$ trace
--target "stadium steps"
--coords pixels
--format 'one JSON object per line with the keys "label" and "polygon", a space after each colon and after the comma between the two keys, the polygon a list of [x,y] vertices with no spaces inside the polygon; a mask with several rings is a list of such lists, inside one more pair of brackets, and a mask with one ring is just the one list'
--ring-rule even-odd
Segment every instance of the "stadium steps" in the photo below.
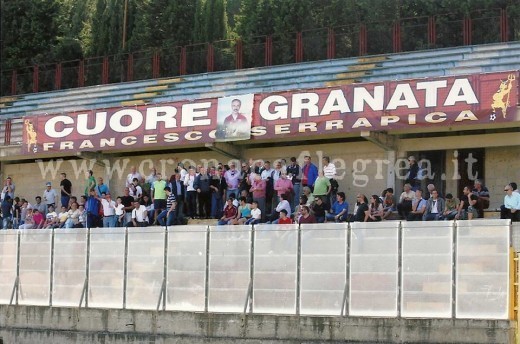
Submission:
{"label": "stadium steps", "polygon": [[273,92],[336,86],[362,82],[374,82],[390,80],[513,70],[519,69],[520,41],[474,46],[468,46],[363,57],[307,62],[303,63],[189,75],[180,77],[148,80],[87,87],[0,98],[0,111],[3,117],[15,118],[34,114],[75,112],[94,109],[127,106],[215,97],[249,93]]}

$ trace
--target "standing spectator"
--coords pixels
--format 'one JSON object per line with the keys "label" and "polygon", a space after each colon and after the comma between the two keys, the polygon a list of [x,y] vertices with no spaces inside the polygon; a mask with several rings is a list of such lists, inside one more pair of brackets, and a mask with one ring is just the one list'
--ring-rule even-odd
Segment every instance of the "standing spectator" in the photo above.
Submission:
{"label": "standing spectator", "polygon": [[211,212],[211,191],[210,187],[211,177],[207,172],[206,167],[201,167],[199,175],[195,177],[194,187],[197,191],[199,203],[198,202],[199,214],[200,217],[210,218]]}
{"label": "standing spectator", "polygon": [[291,181],[287,177],[287,173],[281,170],[280,177],[275,183],[274,188],[277,194],[278,200],[281,200],[282,195],[286,195],[289,202],[291,204],[293,197],[292,198],[293,192],[293,185]]}
{"label": "standing spectator", "polygon": [[415,192],[415,197],[413,201],[412,199],[412,209],[408,215],[407,217],[407,221],[421,221],[425,212],[426,208],[427,201],[422,197],[422,190],[418,188]]}
{"label": "standing spectator", "polygon": [[14,198],[13,213],[13,229],[18,229],[19,223],[20,225],[21,215],[21,208],[23,203],[18,196]]}
{"label": "standing spectator", "polygon": [[8,229],[12,227],[13,220],[12,211],[13,207],[12,202],[12,200],[10,196],[6,194],[2,201],[1,202],[2,224],[2,229]]}
{"label": "standing spectator", "polygon": [[426,209],[422,220],[429,221],[439,220],[443,218],[442,215],[445,208],[445,202],[443,198],[440,198],[437,190],[430,191],[430,197],[427,202]]}
{"label": "standing spectator", "polygon": [[57,198],[57,193],[53,188],[52,190],[52,186],[51,182],[47,182],[45,191],[43,193],[43,201],[46,206],[45,213],[48,211],[49,206],[51,206],[55,209]]}
{"label": "standing spectator", "polygon": [[336,179],[336,168],[334,164],[330,161],[330,157],[327,156],[322,158],[323,168],[323,173],[326,178],[329,179],[331,185],[331,189],[328,195],[328,200],[329,204],[333,203],[333,201],[339,188],[339,184],[337,180]]}
{"label": "standing spectator", "polygon": [[329,212],[326,216],[326,220],[330,221],[341,222],[345,221],[347,219],[349,206],[345,199],[346,197],[344,192],[338,192],[336,198],[336,202],[332,206]]}
{"label": "standing spectator", "polygon": [[125,214],[124,217],[124,221],[121,223],[125,224],[131,221],[131,213],[133,209],[133,205],[134,199],[129,193],[129,188],[125,187],[123,196],[121,196],[122,202],[124,209],[123,209]]}
{"label": "standing spectator", "polygon": [[288,175],[288,179],[290,179],[293,185],[294,196],[291,202],[293,212],[294,211],[299,202],[301,182],[301,169],[297,162],[295,157],[290,158],[291,164],[286,168]]}
{"label": "standing spectator", "polygon": [[184,180],[184,184],[186,188],[186,196],[187,212],[188,216],[192,218],[192,219],[196,217],[196,213],[197,193],[195,187],[195,181],[196,177],[195,173],[195,169],[190,168]]}
{"label": "standing spectator", "polygon": [[408,159],[409,167],[408,171],[406,175],[405,184],[409,184],[411,186],[411,190],[415,191],[416,190],[420,187],[419,165],[418,164],[415,157],[413,156],[409,156]]}
{"label": "standing spectator", "polygon": [[477,179],[474,182],[474,187],[472,191],[472,193],[476,195],[478,200],[478,202],[476,206],[479,218],[483,218],[484,217],[483,212],[484,209],[488,209],[490,205],[490,194],[488,189],[483,184],[481,180]]}
{"label": "standing spectator", "polygon": [[133,202],[133,207],[134,207],[131,212],[131,221],[126,224],[127,227],[146,227],[148,226],[147,217],[147,211],[145,206],[140,204],[138,200]]}
{"label": "standing spectator", "polygon": [[401,193],[397,207],[398,212],[401,218],[402,219],[406,219],[409,213],[412,209],[412,201],[415,197],[415,193],[412,189],[411,184],[408,183],[404,185],[404,191]]}
{"label": "standing spectator", "polygon": [[241,165],[239,188],[239,190],[241,195],[244,190],[248,191],[250,187],[249,183],[248,182],[248,178],[251,172],[251,170],[247,163],[243,162]]}
{"label": "standing spectator", "polygon": [[102,193],[101,197],[98,198],[103,208],[103,228],[112,228],[116,227],[117,223],[116,209],[117,205],[115,201],[113,201],[109,193]]}
{"label": "standing spectator", "polygon": [[85,224],[87,228],[98,227],[100,223],[100,216],[99,216],[101,204],[97,198],[96,192],[94,188],[89,191],[90,192],[89,196],[85,205],[85,209],[87,214],[86,218],[86,222]]}
{"label": "standing spectator", "polygon": [[226,181],[227,185],[226,198],[229,198],[230,194],[233,193],[238,196],[238,187],[240,179],[240,172],[236,170],[235,166],[236,166],[234,162],[231,162],[229,170],[228,170],[224,173],[224,177]]}
{"label": "standing spectator", "polygon": [[271,213],[273,206],[272,200],[274,193],[274,174],[275,170],[271,168],[270,161],[265,161],[263,166],[260,172],[261,179],[265,181],[265,209],[262,210],[263,213],[267,214]]}
{"label": "standing spectator", "polygon": [[159,212],[163,211],[166,207],[166,194],[165,189],[167,185],[166,181],[162,179],[162,174],[157,172],[156,176],[157,178],[153,185],[152,194],[152,200],[154,209],[154,213],[153,218],[156,219],[159,213]]}
{"label": "standing spectator", "polygon": [[143,178],[139,172],[138,173],[135,166],[131,166],[131,170],[129,174],[127,175],[125,187],[129,187],[131,183],[132,183],[134,178],[137,178],[139,182],[140,183],[143,179]]}
{"label": "standing spectator", "polygon": [[143,191],[149,194],[150,194],[150,192],[154,182],[157,180],[157,172],[155,167],[152,167],[150,170],[150,174],[145,178],[144,189]]}
{"label": "standing spectator", "polygon": [[102,197],[102,194],[110,194],[108,186],[105,183],[104,185],[104,181],[102,177],[98,177],[98,182],[95,189],[97,197]]}
{"label": "standing spectator", "polygon": [[266,193],[266,181],[262,179],[260,175],[256,175],[251,187],[250,192],[252,193],[253,197],[253,202],[257,202],[256,203],[261,212],[262,216],[262,222],[263,220],[265,215]]}
{"label": "standing spectator", "polygon": [[460,202],[458,198],[453,196],[450,192],[446,196],[445,202],[445,206],[442,217],[447,220],[454,220],[458,212],[457,208],[458,209]]}
{"label": "standing spectator", "polygon": [[369,201],[370,203],[368,207],[368,210],[365,211],[365,222],[378,222],[382,220],[382,217],[384,213],[383,209],[383,205],[382,205],[378,196],[376,195],[372,195]]}
{"label": "standing spectator", "polygon": [[178,225],[184,224],[184,210],[185,192],[185,188],[181,176],[180,172],[176,172],[174,177],[174,181],[172,181],[170,187],[173,194],[175,195],[177,204],[175,214],[174,224],[180,224]]}
{"label": "standing spectator", "polygon": [[15,188],[15,184],[12,181],[12,179],[9,175],[5,180],[1,195],[1,200],[4,200],[5,196],[9,196],[12,199],[14,199]]}
{"label": "standing spectator", "polygon": [[316,166],[311,161],[311,157],[309,156],[305,156],[304,159],[304,165],[302,168],[302,186],[308,186],[311,190],[312,191],[313,190],[315,181],[318,176],[318,170]]}
{"label": "standing spectator", "polygon": [[65,206],[68,210],[69,204],[70,198],[72,194],[72,183],[66,177],[66,173],[62,172],[60,175],[61,179],[60,183],[61,195],[61,206]]}
{"label": "standing spectator", "polygon": [[500,218],[510,219],[514,222],[520,222],[520,195],[518,192],[514,192],[513,187],[509,184],[505,186],[504,190],[506,194],[504,198],[504,209],[505,207],[504,214],[505,216]]}
{"label": "standing spectator", "polygon": [[86,182],[84,191],[84,195],[88,196],[90,192],[91,189],[95,188],[96,184],[96,181],[94,175],[93,177],[93,172],[94,171],[90,170],[86,173]]}
{"label": "standing spectator", "polygon": [[121,197],[117,197],[116,202],[115,212],[116,218],[116,227],[122,227],[124,223],[125,217],[125,207],[122,202],[122,198]]}
{"label": "standing spectator", "polygon": [[225,192],[227,184],[225,180],[222,175],[222,169],[217,167],[215,174],[212,178],[210,182],[211,196],[211,217],[216,219],[221,217],[222,210],[224,206],[223,201],[225,197]]}
{"label": "standing spectator", "polygon": [[313,194],[314,197],[320,196],[323,200],[329,204],[330,204],[329,194],[331,193],[332,187],[330,179],[324,176],[324,172],[320,171],[316,180],[315,183]]}
{"label": "standing spectator", "polygon": [[[141,201],[141,199],[143,195],[143,191],[141,187],[137,178],[134,178],[132,182],[129,187],[129,194],[135,199],[133,200]],[[153,185],[150,190],[152,193],[153,191]],[[156,181],[158,180],[157,178]]]}

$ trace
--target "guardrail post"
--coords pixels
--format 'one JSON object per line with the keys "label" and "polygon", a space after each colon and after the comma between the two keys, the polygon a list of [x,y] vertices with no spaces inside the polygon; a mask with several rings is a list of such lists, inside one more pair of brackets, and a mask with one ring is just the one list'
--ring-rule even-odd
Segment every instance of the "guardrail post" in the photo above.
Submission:
{"label": "guardrail post", "polygon": [[254,271],[254,256],[255,234],[255,224],[251,225],[250,248],[250,279],[247,290],[243,313],[244,315],[247,313],[247,309],[249,306],[249,312],[252,313],[253,309],[253,293]]}
{"label": "guardrail post", "polygon": [[126,309],[126,298],[127,288],[128,264],[127,259],[128,261],[128,227],[126,227],[125,230],[125,242],[124,263],[124,270],[123,279],[124,277],[123,284],[123,309]]}
{"label": "guardrail post", "polygon": [[90,256],[91,236],[91,232],[90,228],[86,228],[87,243],[86,248],[86,260],[85,279],[79,304],[78,308],[79,307],[80,309],[83,302],[84,299],[85,301],[85,308],[88,308],[88,292],[89,284],[90,262]]}
{"label": "guardrail post", "polygon": [[350,301],[348,296],[350,289],[350,268],[351,256],[350,258],[351,250],[351,224],[350,221],[347,225],[347,231],[346,236],[347,236],[346,259],[346,277],[345,282],[342,302],[341,307],[341,316],[349,316],[349,308],[348,308]]}
{"label": "guardrail post", "polygon": [[206,256],[205,277],[205,301],[204,310],[207,314],[209,307],[209,280],[210,258],[210,226],[207,226],[206,231]]}
{"label": "guardrail post", "polygon": [[166,225],[164,229],[165,230],[164,237],[164,244],[163,265],[163,279],[161,287],[161,289],[158,302],[156,309],[158,312],[161,305],[161,300],[162,302],[162,308],[163,312],[165,310],[166,302],[166,295],[167,271],[168,247],[168,228]]}
{"label": "guardrail post", "polygon": [[16,305],[18,305],[19,290],[20,284],[20,277],[19,279],[20,271],[20,239],[20,231],[17,231],[17,251],[16,272],[16,276],[13,287],[9,304],[10,307],[13,303],[13,298],[14,300]]}
{"label": "guardrail post", "polygon": [[456,280],[456,276],[457,270],[456,272],[457,258],[457,238],[458,222],[454,221],[453,221],[452,225],[453,229],[452,254],[452,278],[451,276],[452,282],[452,318],[456,318],[456,299],[457,301],[456,294],[457,289]]}

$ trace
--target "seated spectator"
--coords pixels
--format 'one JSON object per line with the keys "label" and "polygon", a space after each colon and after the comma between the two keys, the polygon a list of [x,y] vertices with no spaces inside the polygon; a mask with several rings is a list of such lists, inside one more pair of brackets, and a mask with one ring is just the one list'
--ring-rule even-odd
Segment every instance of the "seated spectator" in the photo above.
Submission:
{"label": "seated spectator", "polygon": [[299,199],[299,204],[295,207],[295,211],[293,214],[293,216],[294,222],[298,222],[298,220],[301,215],[301,210],[303,206],[307,204],[308,198],[307,200],[307,196],[303,195],[301,195]]}
{"label": "seated spectator", "polygon": [[132,210],[131,215],[131,221],[126,224],[127,227],[146,227],[149,225],[148,220],[148,216],[146,206],[142,205],[139,201],[134,201],[133,204],[134,209]]}
{"label": "seated spectator", "polygon": [[[509,211],[507,210],[506,209],[504,204],[500,206],[500,217],[501,219],[505,219],[509,218],[508,215]],[[514,193],[520,194],[516,183],[514,182],[512,182],[507,185],[510,185],[512,188]],[[504,190],[506,189],[505,187]]]}
{"label": "seated spectator", "polygon": [[471,193],[471,189],[467,186],[463,188],[463,193],[460,198],[460,202],[457,210],[457,214],[454,219],[461,220],[467,220],[468,218],[469,198],[469,197]]}
{"label": "seated spectator", "polygon": [[240,203],[238,208],[237,215],[231,222],[232,225],[241,225],[245,224],[246,221],[251,218],[251,206],[250,204],[246,202],[246,197],[240,197]]}
{"label": "seated spectator", "polygon": [[368,211],[368,200],[365,195],[361,194],[360,194],[356,197],[357,203],[356,201],[356,206],[354,210],[354,213],[352,217],[352,221],[357,222],[364,222],[366,211]]}
{"label": "seated spectator", "polygon": [[423,218],[424,221],[434,221],[443,219],[443,212],[445,208],[445,203],[444,199],[440,197],[437,190],[430,190],[430,197],[427,201],[426,208]]}
{"label": "seated spectator", "polygon": [[314,216],[310,213],[310,209],[307,205],[303,205],[301,208],[301,215],[298,220],[298,223],[301,224],[312,223],[316,223],[316,220]]}
{"label": "seated spectator", "polygon": [[311,209],[316,219],[317,223],[324,223],[326,218],[326,214],[329,212],[330,208],[327,203],[324,202],[322,196],[315,196],[315,201],[312,206]]}
{"label": "seated spectator", "polygon": [[389,217],[396,209],[395,201],[394,196],[394,192],[393,188],[388,188],[384,190],[381,198],[383,207],[383,219],[385,219]]}
{"label": "seated spectator", "polygon": [[408,215],[407,217],[407,221],[421,221],[426,210],[427,201],[422,197],[422,191],[423,190],[419,189],[415,191],[415,198],[412,202],[412,209]]}
{"label": "seated spectator", "polygon": [[[467,211],[467,219],[470,220],[480,217],[479,210],[481,207],[479,204],[479,196],[474,193],[471,193],[468,197],[468,203],[469,203]],[[482,216],[483,218],[483,214],[482,212]]]}
{"label": "seated spectator", "polygon": [[336,196],[336,202],[332,206],[328,214],[326,214],[326,220],[329,221],[341,222],[346,221],[348,214],[348,204],[345,200],[345,192],[338,192]]}
{"label": "seated spectator", "polygon": [[457,197],[453,197],[452,193],[448,193],[447,195],[446,193],[445,207],[443,212],[442,217],[447,220],[451,220],[455,219],[456,216],[458,211],[457,210],[460,203],[459,199]]}
{"label": "seated spectator", "polygon": [[54,208],[52,205],[48,205],[48,210],[43,227],[43,228],[47,229],[51,229],[56,228],[59,226],[59,219],[57,214],[54,210]]}
{"label": "seated spectator", "polygon": [[274,224],[278,223],[279,216],[279,212],[283,209],[285,209],[288,215],[290,216],[291,212],[291,208],[290,204],[288,200],[287,194],[281,194],[281,199],[279,203],[271,215],[271,221],[267,223],[271,223]]}
{"label": "seated spectator", "polygon": [[518,192],[514,192],[513,187],[509,184],[505,186],[504,190],[506,194],[504,198],[504,216],[503,218],[512,220],[512,222],[520,222],[520,195]]}
{"label": "seated spectator", "polygon": [[[85,206],[82,204],[78,206],[78,211],[79,209],[80,214],[78,218],[79,223],[77,227],[80,228],[86,228],[87,226],[88,213],[85,210]],[[89,224],[90,227],[95,227],[94,221],[91,221],[92,225]]]}
{"label": "seated spectator", "polygon": [[306,186],[304,187],[303,188],[303,196],[304,194],[307,198],[307,202],[306,205],[310,206],[314,201],[314,195],[313,195],[310,187]]}
{"label": "seated spectator", "polygon": [[376,195],[372,195],[369,201],[370,203],[368,206],[368,208],[365,212],[365,217],[364,222],[378,222],[382,220],[383,212],[383,206],[378,196]]}
{"label": "seated spectator", "polygon": [[35,225],[35,223],[33,217],[33,211],[32,207],[28,207],[26,211],[26,213],[23,224],[22,224],[18,227],[21,229],[31,229],[36,228]]}
{"label": "seated spectator", "polygon": [[397,205],[397,209],[401,219],[406,219],[408,215],[412,209],[412,201],[415,197],[415,193],[412,189],[411,185],[409,184],[405,184],[403,188],[404,190],[401,194],[399,199],[399,203]]}
{"label": "seated spectator", "polygon": [[236,217],[238,212],[236,207],[233,204],[233,198],[229,197],[226,203],[226,207],[225,207],[223,216],[218,221],[217,225],[226,225],[231,224],[231,221]]}
{"label": "seated spectator", "polygon": [[293,223],[291,218],[289,217],[286,209],[281,209],[279,213],[278,225],[279,224],[291,224]]}
{"label": "seated spectator", "polygon": [[247,225],[260,223],[261,219],[261,211],[258,206],[258,202],[257,201],[253,201],[251,204],[251,218],[247,219],[245,223]]}
{"label": "seated spectator", "polygon": [[45,222],[44,214],[37,209],[35,208],[33,211],[33,218],[34,226],[33,228],[39,229],[43,228],[43,226]]}
{"label": "seated spectator", "polygon": [[79,217],[81,213],[80,212],[78,208],[78,203],[74,202],[70,205],[70,209],[68,212],[67,216],[67,220],[65,223],[65,228],[77,228],[79,224]]}
{"label": "seated spectator", "polygon": [[65,223],[68,217],[68,210],[66,206],[62,206],[61,208],[61,212],[58,215],[58,228],[63,228],[65,227]]}

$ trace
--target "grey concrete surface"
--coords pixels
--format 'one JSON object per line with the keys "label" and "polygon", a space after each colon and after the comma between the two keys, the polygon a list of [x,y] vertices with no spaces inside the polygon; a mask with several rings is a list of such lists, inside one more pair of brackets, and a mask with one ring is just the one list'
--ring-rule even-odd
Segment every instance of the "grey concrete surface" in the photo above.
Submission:
{"label": "grey concrete surface", "polygon": [[512,343],[514,338],[514,322],[504,321],[450,319],[404,319],[382,318],[337,317],[224,314],[176,312],[162,312],[135,310],[117,310],[58,308],[30,306],[10,306],[0,305],[0,336],[4,343],[28,344],[101,343],[105,344],[134,343],[178,344],[191,343],[245,343],[249,344],[266,343],[402,343]]}

